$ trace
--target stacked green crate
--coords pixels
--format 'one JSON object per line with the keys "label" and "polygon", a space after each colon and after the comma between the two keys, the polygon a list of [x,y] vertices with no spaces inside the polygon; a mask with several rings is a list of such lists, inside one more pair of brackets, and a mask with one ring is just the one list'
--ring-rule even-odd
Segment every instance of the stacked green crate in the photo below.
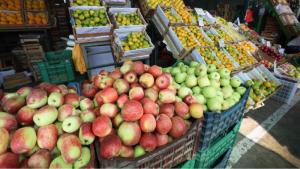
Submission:
{"label": "stacked green crate", "polygon": [[63,83],[72,81],[75,79],[74,70],[72,62],[72,55],[71,51],[70,51],[62,50],[64,51],[60,51],[50,52],[46,53],[46,60],[38,63],[38,68],[42,78],[42,81],[52,83]]}

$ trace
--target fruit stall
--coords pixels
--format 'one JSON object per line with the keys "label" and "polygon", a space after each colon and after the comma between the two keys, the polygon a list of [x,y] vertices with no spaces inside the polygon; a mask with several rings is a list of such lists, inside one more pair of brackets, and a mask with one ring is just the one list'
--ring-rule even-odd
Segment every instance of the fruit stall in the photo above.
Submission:
{"label": "fruit stall", "polygon": [[[245,114],[262,107],[269,98],[290,104],[298,91],[300,80],[300,64],[293,63],[297,56],[288,57],[280,46],[271,43],[243,24],[237,25],[220,17],[214,16],[204,9],[187,7],[182,0],[135,0],[135,6],[131,8],[132,1],[112,0],[69,0],[68,12],[70,16],[70,24],[73,34],[71,40],[73,45],[71,50],[64,50],[47,52],[32,65],[37,67],[34,72],[34,83],[9,90],[0,90],[0,168],[174,168],[225,168],[228,162]],[[34,25],[39,26],[48,24],[47,0],[14,0],[10,1],[0,0],[0,29],[3,25],[20,26]],[[152,58],[160,58],[160,48],[170,55],[174,62],[163,67]],[[6,83],[11,74],[3,79]],[[14,78],[10,84],[17,83]]]}

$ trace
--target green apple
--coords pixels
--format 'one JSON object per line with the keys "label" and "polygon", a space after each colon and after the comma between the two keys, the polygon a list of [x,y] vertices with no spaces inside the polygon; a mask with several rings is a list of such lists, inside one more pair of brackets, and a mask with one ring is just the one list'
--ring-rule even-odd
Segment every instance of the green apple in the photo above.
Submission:
{"label": "green apple", "polygon": [[229,79],[225,78],[221,78],[220,83],[222,87],[229,86],[230,86],[230,79],[228,78]]}
{"label": "green apple", "polygon": [[181,87],[178,91],[178,96],[183,99],[185,97],[188,95],[192,94],[192,90],[190,88],[186,87]]}
{"label": "green apple", "polygon": [[219,73],[215,72],[213,72],[209,74],[208,77],[210,80],[215,80],[219,81],[220,80],[220,76]]}
{"label": "green apple", "polygon": [[210,85],[210,81],[207,76],[201,76],[203,77],[198,77],[198,80],[197,81],[200,88],[202,88]]}
{"label": "green apple", "polygon": [[51,124],[55,122],[58,116],[58,111],[55,107],[46,105],[48,106],[41,107],[34,115],[33,118],[34,123],[39,127],[44,126]]}
{"label": "green apple", "polygon": [[210,111],[215,112],[220,112],[222,109],[222,103],[218,97],[214,97],[207,100],[207,106]]}
{"label": "green apple", "polygon": [[91,153],[89,148],[88,147],[84,147],[83,146],[81,155],[74,163],[74,169],[79,169],[87,165],[91,159]]}
{"label": "green apple", "polygon": [[241,96],[238,92],[233,92],[232,96],[236,103],[237,102],[240,100]]}
{"label": "green apple", "polygon": [[72,168],[72,164],[69,164],[64,161],[62,156],[59,156],[57,157],[53,160],[52,161],[50,164],[49,168],[51,169],[58,168]]}
{"label": "green apple", "polygon": [[181,72],[180,68],[176,67],[174,67],[173,69],[172,67],[171,73],[174,77],[176,74]]}
{"label": "green apple", "polygon": [[214,72],[218,69],[216,69],[216,65],[212,64],[208,64],[207,68],[207,72],[210,73]]}
{"label": "green apple", "polygon": [[222,88],[223,97],[226,99],[232,96],[232,95],[234,91],[231,86],[226,86]]}
{"label": "green apple", "polygon": [[139,145],[138,145],[134,147],[134,157],[136,158],[144,155],[145,154],[145,150],[143,149],[144,148]]}
{"label": "green apple", "polygon": [[189,67],[187,70],[187,74],[190,75],[194,75],[195,73],[195,67]]}
{"label": "green apple", "polygon": [[221,78],[230,78],[230,73],[231,73],[227,68],[223,68],[218,71],[220,75]]}
{"label": "green apple", "polygon": [[199,86],[195,86],[192,88],[193,94],[200,94],[201,92],[201,88]]}
{"label": "green apple", "polygon": [[78,130],[79,129],[81,124],[82,124],[82,120],[81,119],[79,116],[70,116],[68,117],[63,121],[62,126],[63,131],[67,132],[68,133],[72,133]]}
{"label": "green apple", "polygon": [[179,83],[183,83],[185,80],[187,76],[187,74],[185,73],[177,73],[175,76],[175,82],[181,84]]}
{"label": "green apple", "polygon": [[206,112],[208,110],[207,105],[203,105],[203,111]]}
{"label": "green apple", "polygon": [[207,74],[207,66],[204,64],[200,64],[196,67],[195,71],[195,75],[199,77],[206,76]]}
{"label": "green apple", "polygon": [[191,61],[190,63],[190,67],[196,67],[200,64],[199,63],[195,61]]}
{"label": "green apple", "polygon": [[178,89],[182,86],[174,81],[172,83],[173,88],[174,87],[176,88],[174,89]]}
{"label": "green apple", "polygon": [[235,88],[239,87],[241,84],[241,82],[239,78],[235,77],[234,77],[230,79],[230,85]]}
{"label": "green apple", "polygon": [[228,109],[232,106],[230,106],[230,102],[228,100],[224,100],[222,104],[222,109],[223,111]]}
{"label": "green apple", "polygon": [[210,79],[210,86],[217,88],[220,88],[220,81],[212,79],[211,81]]}
{"label": "green apple", "polygon": [[211,86],[206,86],[208,87],[204,87],[202,90],[202,93],[204,97],[210,99],[208,98],[212,98],[216,97],[216,88]]}
{"label": "green apple", "polygon": [[238,87],[236,90],[240,95],[244,95],[245,91],[246,93],[246,88],[242,86]]}
{"label": "green apple", "polygon": [[181,72],[186,72],[188,68],[188,66],[184,65],[180,67]]}
{"label": "green apple", "polygon": [[185,80],[185,85],[190,88],[191,88],[197,85],[197,80],[196,76],[192,75],[188,75]]}
{"label": "green apple", "polygon": [[177,67],[186,66],[183,62],[179,62],[177,65]]}
{"label": "green apple", "polygon": [[206,102],[206,100],[204,96],[200,94],[196,94],[198,95],[195,95],[196,100],[201,104],[205,104]]}

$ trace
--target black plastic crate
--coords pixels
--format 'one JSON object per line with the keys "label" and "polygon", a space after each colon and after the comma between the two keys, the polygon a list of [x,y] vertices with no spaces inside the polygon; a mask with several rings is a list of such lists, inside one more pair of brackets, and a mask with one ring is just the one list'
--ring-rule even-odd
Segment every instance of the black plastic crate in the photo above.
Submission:
{"label": "black plastic crate", "polygon": [[250,92],[250,88],[249,87],[239,102],[229,109],[225,111],[220,113],[206,112],[204,114],[204,118],[201,136],[200,143],[200,150],[203,150],[208,148],[211,143],[221,136],[228,132],[228,130],[238,122],[243,117],[246,104]]}

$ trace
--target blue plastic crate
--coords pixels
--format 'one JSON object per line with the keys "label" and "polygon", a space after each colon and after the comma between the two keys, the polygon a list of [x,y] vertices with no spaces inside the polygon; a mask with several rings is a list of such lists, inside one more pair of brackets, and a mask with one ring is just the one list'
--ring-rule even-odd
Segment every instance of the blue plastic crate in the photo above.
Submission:
{"label": "blue plastic crate", "polygon": [[219,160],[221,161],[212,168],[226,168],[227,165],[230,158],[230,157],[232,150],[233,149],[229,149],[224,155],[225,156],[221,156],[221,157],[218,161],[217,159],[217,163]]}
{"label": "blue plastic crate", "polygon": [[298,86],[300,82],[300,79],[299,81],[295,81],[283,78],[284,77],[274,76],[281,82],[282,86],[272,97],[272,98],[276,100],[284,103],[291,104],[294,98],[294,97],[298,90]]}
{"label": "blue plastic crate", "polygon": [[223,135],[228,132],[228,130],[234,126],[243,117],[246,104],[250,92],[250,88],[249,87],[238,103],[229,109],[225,111],[220,113],[206,112],[204,114],[204,118],[201,136],[200,143],[200,150],[206,149],[213,142],[219,137]]}

